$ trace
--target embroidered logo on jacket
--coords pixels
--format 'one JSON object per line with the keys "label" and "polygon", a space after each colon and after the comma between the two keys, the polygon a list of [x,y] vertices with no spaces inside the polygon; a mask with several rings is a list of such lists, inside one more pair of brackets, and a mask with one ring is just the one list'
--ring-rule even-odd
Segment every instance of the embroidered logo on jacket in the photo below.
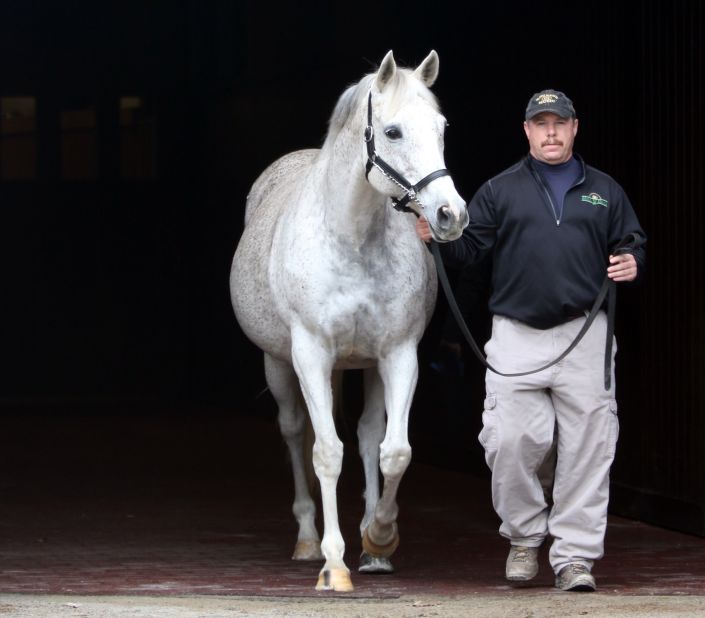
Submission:
{"label": "embroidered logo on jacket", "polygon": [[598,194],[593,192],[588,195],[581,196],[581,201],[589,203],[593,205],[598,205],[606,207],[608,206],[608,201],[604,199]]}

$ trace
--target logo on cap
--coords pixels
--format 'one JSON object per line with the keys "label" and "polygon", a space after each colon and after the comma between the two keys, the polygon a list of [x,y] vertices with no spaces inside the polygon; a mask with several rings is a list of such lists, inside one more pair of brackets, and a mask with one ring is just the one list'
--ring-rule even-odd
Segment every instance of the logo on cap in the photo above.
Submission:
{"label": "logo on cap", "polygon": [[536,97],[535,102],[540,105],[548,104],[550,103],[554,103],[559,100],[556,94],[549,93],[545,93]]}

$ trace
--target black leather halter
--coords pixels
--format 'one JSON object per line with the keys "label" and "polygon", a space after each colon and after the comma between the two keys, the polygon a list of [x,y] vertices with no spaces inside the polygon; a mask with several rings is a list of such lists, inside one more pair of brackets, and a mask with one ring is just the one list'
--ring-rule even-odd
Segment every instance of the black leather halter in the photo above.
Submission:
{"label": "black leather halter", "polygon": [[373,166],[380,170],[383,174],[405,191],[404,195],[400,198],[392,197],[394,208],[403,212],[415,212],[407,206],[408,202],[413,199],[423,208],[422,204],[418,199],[417,195],[423,188],[436,179],[450,174],[448,169],[439,169],[429,174],[413,185],[401,174],[375,153],[374,130],[372,125],[371,90],[368,95],[367,124],[364,133],[364,138],[367,147],[366,178],[369,182],[369,174]]}

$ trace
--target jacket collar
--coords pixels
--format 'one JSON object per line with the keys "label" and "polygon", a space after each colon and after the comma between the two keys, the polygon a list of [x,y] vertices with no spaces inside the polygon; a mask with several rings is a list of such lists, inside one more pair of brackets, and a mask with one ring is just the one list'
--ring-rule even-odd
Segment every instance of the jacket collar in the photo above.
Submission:
{"label": "jacket collar", "polygon": [[[585,181],[586,177],[586,165],[582,157],[578,154],[574,152],[572,157],[579,163],[581,170],[580,176],[574,186],[580,185]],[[534,163],[534,158],[528,153],[525,158],[525,164],[532,172],[537,173],[538,171]]]}

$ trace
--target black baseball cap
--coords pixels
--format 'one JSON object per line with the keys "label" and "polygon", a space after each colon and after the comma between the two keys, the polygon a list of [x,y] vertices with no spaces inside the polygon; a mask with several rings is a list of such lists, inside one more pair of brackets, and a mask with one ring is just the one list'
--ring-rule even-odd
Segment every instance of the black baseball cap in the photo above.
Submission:
{"label": "black baseball cap", "polygon": [[546,89],[534,94],[528,102],[525,114],[525,119],[529,120],[538,114],[544,112],[551,112],[563,118],[576,118],[576,113],[572,101],[562,92],[550,89]]}

